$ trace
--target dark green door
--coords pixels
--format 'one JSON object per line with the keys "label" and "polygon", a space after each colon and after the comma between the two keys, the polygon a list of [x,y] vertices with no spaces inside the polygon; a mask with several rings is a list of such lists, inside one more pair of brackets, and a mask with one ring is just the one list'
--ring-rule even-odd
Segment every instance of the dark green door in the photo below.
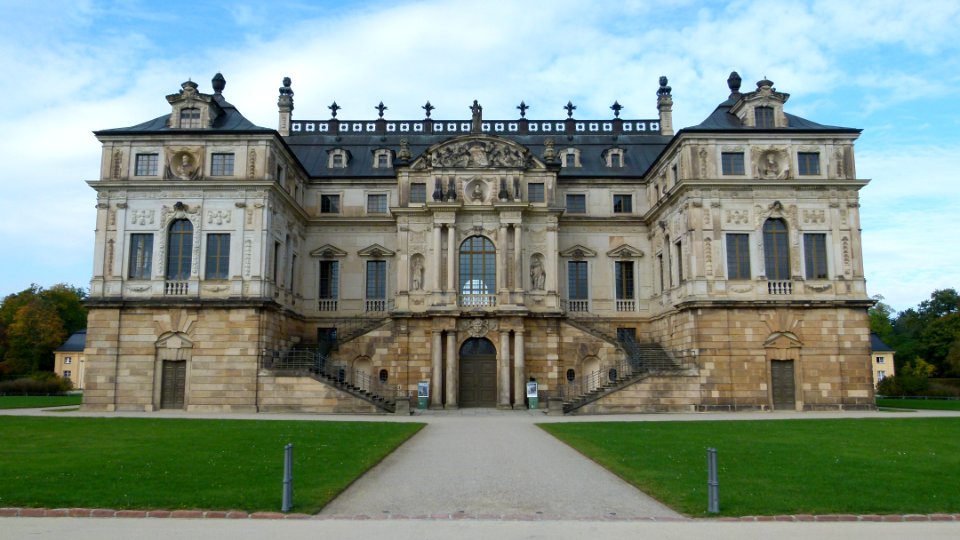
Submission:
{"label": "dark green door", "polygon": [[161,401],[160,407],[166,409],[184,409],[186,366],[186,361],[173,361],[167,360],[163,362],[162,372]]}
{"label": "dark green door", "polygon": [[793,360],[773,360],[771,363],[771,374],[773,406],[774,410],[795,410],[795,389],[794,366]]}

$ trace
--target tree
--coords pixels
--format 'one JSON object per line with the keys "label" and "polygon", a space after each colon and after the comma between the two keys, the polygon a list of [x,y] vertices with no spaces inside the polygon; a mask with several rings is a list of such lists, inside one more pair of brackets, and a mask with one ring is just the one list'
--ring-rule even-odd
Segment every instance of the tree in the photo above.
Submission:
{"label": "tree", "polygon": [[0,377],[29,376],[39,371],[53,370],[53,350],[61,344],[70,333],[85,328],[87,311],[82,302],[86,295],[82,289],[59,283],[46,290],[34,284],[23,291],[6,296],[0,304]]}
{"label": "tree", "polygon": [[870,328],[871,332],[877,334],[885,343],[889,343],[893,341],[894,334],[893,319],[894,312],[892,307],[883,302],[884,297],[878,294],[872,297],[876,303],[868,311]]}

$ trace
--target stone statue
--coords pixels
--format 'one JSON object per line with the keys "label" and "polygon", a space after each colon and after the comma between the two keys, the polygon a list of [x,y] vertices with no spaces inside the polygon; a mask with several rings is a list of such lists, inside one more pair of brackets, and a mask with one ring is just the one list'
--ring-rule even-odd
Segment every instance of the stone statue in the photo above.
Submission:
{"label": "stone statue", "polygon": [[420,257],[414,257],[412,264],[411,275],[412,273],[412,290],[421,291],[423,287],[423,282],[424,270],[422,261]]}
{"label": "stone statue", "polygon": [[482,107],[475,98],[471,107],[470,108],[472,113],[471,128],[471,132],[476,133],[481,132],[482,114]]}
{"label": "stone statue", "polygon": [[530,272],[531,286],[533,290],[544,290],[545,286],[545,273],[541,258],[538,256],[534,256],[531,261]]}
{"label": "stone statue", "polygon": [[474,184],[473,192],[472,196],[474,200],[479,202],[483,200],[483,189],[481,184],[482,183],[478,182]]}

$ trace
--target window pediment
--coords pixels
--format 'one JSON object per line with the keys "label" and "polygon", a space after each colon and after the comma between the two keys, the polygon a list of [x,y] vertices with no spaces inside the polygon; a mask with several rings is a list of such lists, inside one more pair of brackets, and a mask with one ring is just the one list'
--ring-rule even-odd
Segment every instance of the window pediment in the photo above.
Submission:
{"label": "window pediment", "polygon": [[395,255],[395,251],[385,248],[384,246],[375,243],[358,251],[358,255],[362,257],[372,257],[376,258],[385,257],[391,257]]}
{"label": "window pediment", "polygon": [[627,244],[623,244],[606,253],[608,257],[615,258],[640,258],[644,256],[644,252],[641,250]]}
{"label": "window pediment", "polygon": [[166,100],[173,107],[168,123],[169,128],[201,129],[211,128],[215,119],[222,114],[222,110],[212,95],[204,94],[199,92],[197,83],[188,80],[181,85],[181,90],[177,93],[166,96]]}
{"label": "window pediment", "polygon": [[311,251],[309,256],[323,258],[327,258],[344,257],[348,255],[346,252],[330,244],[326,244]]}
{"label": "window pediment", "polygon": [[764,108],[772,109],[773,128],[785,128],[789,125],[783,109],[785,103],[789,98],[789,94],[777,91],[773,86],[773,82],[766,79],[757,82],[757,91],[742,94],[740,99],[733,106],[730,111],[740,119],[742,125],[748,127],[757,127],[757,108]]}
{"label": "window pediment", "polygon": [[774,332],[765,340],[764,345],[765,348],[785,349],[792,348],[801,348],[803,345],[799,338],[792,332]]}
{"label": "window pediment", "polygon": [[560,256],[578,259],[586,257],[597,257],[597,252],[589,248],[579,244],[578,244],[559,252]]}

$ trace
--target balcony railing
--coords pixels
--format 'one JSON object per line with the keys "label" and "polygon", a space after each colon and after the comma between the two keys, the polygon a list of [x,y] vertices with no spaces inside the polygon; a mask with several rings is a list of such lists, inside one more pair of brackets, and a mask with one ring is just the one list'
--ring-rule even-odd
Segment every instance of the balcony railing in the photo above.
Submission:
{"label": "balcony railing", "polygon": [[318,299],[318,311],[338,311],[338,300],[334,299]]}
{"label": "balcony railing", "polygon": [[768,294],[773,295],[792,295],[792,281],[768,281]]}
{"label": "balcony railing", "polygon": [[633,299],[616,299],[616,310],[619,312],[631,312],[636,311],[636,301]]}
{"label": "balcony railing", "polygon": [[569,299],[561,300],[561,309],[566,312],[574,312],[578,313],[590,311],[590,300]]}
{"label": "balcony railing", "polygon": [[189,294],[189,281],[166,281],[165,283],[164,294],[170,296],[185,296]]}
{"label": "balcony railing", "polygon": [[382,313],[388,311],[388,301],[385,299],[366,299],[365,302],[365,312]]}
{"label": "balcony railing", "polygon": [[497,296],[492,294],[461,294],[458,298],[458,305],[462,307],[493,307],[497,305]]}

